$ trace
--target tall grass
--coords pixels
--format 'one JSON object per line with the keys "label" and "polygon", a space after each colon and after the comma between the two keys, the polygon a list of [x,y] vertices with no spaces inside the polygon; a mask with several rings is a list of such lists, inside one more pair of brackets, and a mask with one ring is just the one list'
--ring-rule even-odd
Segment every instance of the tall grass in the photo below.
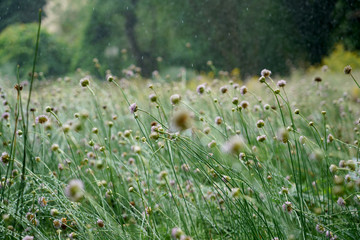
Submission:
{"label": "tall grass", "polygon": [[[221,81],[215,80],[166,83],[149,81],[148,89],[144,87],[145,80],[132,69],[127,69],[125,76],[117,77],[108,72],[107,81],[98,81],[80,70],[71,77],[65,77],[56,81],[33,81],[35,74],[31,75],[30,86],[19,82],[14,89],[4,87],[1,92],[4,100],[0,130],[3,144],[0,171],[1,175],[0,238],[7,239],[147,239],[359,239],[359,209],[360,193],[358,136],[359,112],[357,108],[359,97],[350,84],[336,85],[345,76],[329,73],[315,81],[306,74],[303,79],[293,79],[287,83],[273,79],[270,72],[263,71],[258,83],[250,82],[251,87],[239,86],[241,82],[225,75]],[[28,155],[34,164],[27,164]],[[24,107],[22,98],[29,101]],[[356,81],[356,72],[350,76]],[[188,87],[195,82],[198,87]],[[31,91],[24,95],[26,89]]]}

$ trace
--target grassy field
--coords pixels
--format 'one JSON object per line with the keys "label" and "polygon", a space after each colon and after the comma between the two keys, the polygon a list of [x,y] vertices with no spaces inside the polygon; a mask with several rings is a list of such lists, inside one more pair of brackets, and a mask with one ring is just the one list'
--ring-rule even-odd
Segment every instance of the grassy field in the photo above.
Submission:
{"label": "grassy field", "polygon": [[72,76],[50,81],[35,80],[29,103],[29,119],[26,113],[30,86],[26,81],[13,87],[14,79],[2,77],[1,135],[0,194],[0,239],[242,239],[360,239],[359,144],[359,113],[360,92],[352,78],[360,79],[360,73],[355,71],[350,74],[332,72],[331,69],[303,74],[295,73],[285,82],[263,70],[262,77],[242,82],[223,73],[214,79],[203,76],[188,81],[183,70],[180,81],[168,82],[164,76],[156,75],[153,80],[142,79],[134,69],[128,69],[121,78],[109,75],[103,79],[95,79],[80,71]]}

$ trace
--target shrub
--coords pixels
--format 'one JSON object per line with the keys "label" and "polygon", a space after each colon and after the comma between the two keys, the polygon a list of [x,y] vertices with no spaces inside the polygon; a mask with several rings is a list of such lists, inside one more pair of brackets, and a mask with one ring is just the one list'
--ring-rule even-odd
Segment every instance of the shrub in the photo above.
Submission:
{"label": "shrub", "polygon": [[[36,38],[37,28],[38,27],[36,23],[29,24],[15,24],[8,27],[0,33],[0,58],[1,70],[4,71],[4,66],[15,65],[13,66],[20,65],[22,75],[31,71],[34,55],[34,50]],[[43,29],[42,28],[40,37],[38,61],[36,71],[49,75],[57,75],[66,73],[68,69],[69,55],[66,45],[58,41]]]}

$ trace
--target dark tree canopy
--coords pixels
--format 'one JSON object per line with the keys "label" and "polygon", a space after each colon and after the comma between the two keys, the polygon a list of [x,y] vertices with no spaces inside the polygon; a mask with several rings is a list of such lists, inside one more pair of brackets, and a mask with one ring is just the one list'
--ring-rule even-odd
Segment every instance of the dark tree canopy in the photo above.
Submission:
{"label": "dark tree canopy", "polygon": [[36,22],[38,18],[38,10],[44,6],[47,0],[1,0],[0,7],[0,32],[9,25],[21,22],[21,23]]}

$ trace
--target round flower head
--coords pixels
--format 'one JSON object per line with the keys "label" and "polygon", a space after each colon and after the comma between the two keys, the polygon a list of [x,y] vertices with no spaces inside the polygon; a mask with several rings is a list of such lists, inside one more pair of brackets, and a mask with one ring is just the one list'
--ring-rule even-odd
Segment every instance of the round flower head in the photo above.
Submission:
{"label": "round flower head", "polygon": [[286,83],[286,81],[284,80],[280,80],[277,82],[277,86],[280,87],[285,87]]}
{"label": "round flower head", "polygon": [[220,92],[224,94],[228,91],[228,90],[227,86],[223,86],[220,88]]}
{"label": "round flower head", "polygon": [[263,69],[261,72],[261,76],[265,77],[265,78],[270,76],[271,75],[271,71],[267,69]]}
{"label": "round flower head", "polygon": [[172,119],[172,125],[175,129],[177,131],[183,131],[190,128],[192,124],[192,119],[190,113],[186,111],[179,111],[175,113]]}
{"label": "round flower head", "polygon": [[318,83],[322,81],[322,78],[320,77],[315,77],[314,80],[315,82],[319,82]]}
{"label": "round flower head", "polygon": [[37,117],[36,116],[35,122],[38,123],[43,124],[47,122],[48,121],[48,117],[45,115],[41,115]]}
{"label": "round flower head", "polygon": [[318,224],[317,224],[315,228],[317,232],[322,233],[326,232],[325,231],[325,229],[322,225]]}
{"label": "round flower head", "polygon": [[346,74],[350,74],[352,70],[351,66],[349,65],[344,68],[344,73]]}
{"label": "round flower head", "polygon": [[87,77],[83,78],[80,80],[80,85],[83,87],[87,87],[90,83],[89,78]]}
{"label": "round flower head", "polygon": [[47,205],[47,201],[46,201],[45,197],[41,197],[38,199],[38,203],[41,207],[45,207]]}
{"label": "round flower head", "polygon": [[242,150],[246,149],[246,144],[244,140],[241,136],[237,135],[231,137],[223,146],[222,148],[224,152],[238,155]]}
{"label": "round flower head", "polygon": [[243,109],[245,109],[249,106],[249,102],[245,101],[242,101],[240,104]]}
{"label": "round flower head", "polygon": [[179,238],[183,235],[183,231],[179,228],[177,227],[174,227],[171,231],[171,237],[174,239],[181,239]]}
{"label": "round flower head", "polygon": [[156,94],[152,93],[154,94],[150,94],[149,97],[150,101],[152,102],[156,102],[157,101],[157,97]]}
{"label": "round flower head", "polygon": [[243,95],[245,95],[248,91],[247,87],[246,86],[242,86],[240,89],[240,93]]}
{"label": "round flower head", "polygon": [[257,137],[257,141],[260,142],[264,142],[266,139],[266,135],[261,135]]}
{"label": "round flower head", "polygon": [[108,74],[107,77],[107,81],[109,82],[113,82],[114,78],[111,74]]}
{"label": "round flower head", "polygon": [[97,221],[97,225],[101,228],[103,228],[105,224],[104,224],[103,220],[99,219]]}
{"label": "round flower head", "polygon": [[6,120],[8,120],[10,116],[9,112],[6,112],[2,114],[2,118]]}
{"label": "round flower head", "polygon": [[132,114],[136,112],[138,109],[138,108],[136,103],[134,103],[130,105],[129,108],[129,109]]}
{"label": "round flower head", "polygon": [[346,204],[345,200],[341,197],[339,197],[337,201],[337,203],[338,205],[343,207],[343,206],[347,205]]}
{"label": "round flower head", "polygon": [[218,115],[215,119],[215,123],[218,125],[220,125],[222,122],[222,118],[219,116]]}
{"label": "round flower head", "polygon": [[7,152],[3,152],[1,155],[0,159],[2,160],[0,161],[4,164],[7,164],[10,160],[10,156]]}
{"label": "round flower head", "polygon": [[84,195],[84,185],[82,181],[78,179],[75,179],[71,180],[67,186],[66,185],[65,192],[66,196],[71,200],[76,202],[77,201],[81,200]]}
{"label": "round flower head", "polygon": [[178,94],[175,94],[171,96],[170,99],[171,103],[174,105],[178,104],[180,102],[181,98],[182,97]]}
{"label": "round flower head", "polygon": [[286,201],[282,206],[283,210],[286,212],[291,213],[293,208],[292,207],[292,203],[288,201]]}
{"label": "round flower head", "polygon": [[206,85],[202,84],[196,87],[198,88],[196,90],[198,94],[203,94],[205,91],[205,86]]}

